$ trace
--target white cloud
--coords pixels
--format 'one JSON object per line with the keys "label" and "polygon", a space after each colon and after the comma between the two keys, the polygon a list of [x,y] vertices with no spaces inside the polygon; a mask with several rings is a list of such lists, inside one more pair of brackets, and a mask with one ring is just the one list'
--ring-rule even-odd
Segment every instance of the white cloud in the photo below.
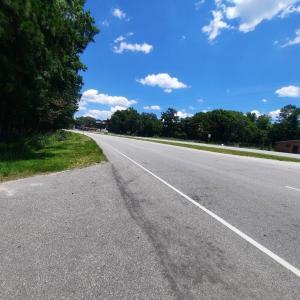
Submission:
{"label": "white cloud", "polygon": [[97,90],[93,89],[89,89],[82,94],[81,100],[85,103],[96,103],[108,105],[113,106],[117,106],[128,107],[132,105],[137,103],[137,101],[135,100],[131,100],[123,96],[112,96],[105,94],[99,93]]}
{"label": "white cloud", "polygon": [[276,89],[276,94],[280,97],[290,97],[294,98],[296,97],[300,97],[300,87],[295,86],[291,85],[289,86],[283,87],[277,90]]}
{"label": "white cloud", "polygon": [[245,33],[252,31],[265,20],[270,20],[276,17],[280,17],[283,18],[292,13],[300,12],[300,6],[298,6],[299,0],[215,0],[215,4],[216,8],[213,12],[213,18],[209,25],[203,27],[202,31],[208,34],[208,37],[210,41],[214,40],[220,33],[222,29],[233,28],[232,24],[238,24],[238,30]]}
{"label": "white cloud", "polygon": [[276,120],[280,113],[280,109],[278,109],[273,111],[272,111],[267,114],[272,118],[272,120]]}
{"label": "white cloud", "polygon": [[297,29],[295,32],[295,37],[293,39],[289,39],[285,44],[281,45],[282,48],[288,47],[289,46],[296,45],[300,44],[300,29]]}
{"label": "white cloud", "polygon": [[208,35],[208,39],[211,43],[221,32],[221,30],[225,29],[229,29],[231,28],[227,23],[223,21],[223,15],[222,11],[218,10],[212,12],[213,16],[213,20],[211,20],[209,24],[203,27],[202,28],[202,32],[207,34]]}
{"label": "white cloud", "polygon": [[81,111],[85,111],[88,109],[86,108],[87,102],[85,101],[81,100],[79,101],[78,110]]}
{"label": "white cloud", "polygon": [[[126,37],[125,37],[121,35],[114,40],[115,46],[114,44],[113,50],[115,53],[122,54],[122,53],[127,51],[136,52],[142,52],[146,54],[148,54],[153,50],[153,46],[145,42],[140,44],[136,43],[129,43],[126,41]],[[128,37],[130,37],[134,35],[134,33],[133,32],[129,32],[125,35]]]}
{"label": "white cloud", "polygon": [[153,50],[153,46],[149,44],[145,43],[141,44],[134,43],[136,44],[128,43],[123,41],[113,47],[113,49],[114,52],[120,54],[124,52],[125,51],[138,52],[142,52],[146,54],[148,54]]}
{"label": "white cloud", "polygon": [[261,113],[257,110],[252,110],[251,113],[256,115],[257,117],[261,116]]}
{"label": "white cloud", "polygon": [[103,120],[108,119],[110,118],[113,113],[119,110],[125,110],[126,108],[127,107],[118,106],[114,106],[116,107],[111,107],[110,110],[102,110],[92,109],[87,111],[84,115],[85,116],[89,116],[94,118]]}
{"label": "white cloud", "polygon": [[273,17],[278,16],[284,12],[287,12],[287,10],[291,9],[298,0],[250,0],[232,0],[232,6],[226,6],[225,11],[228,19],[234,19],[238,18],[240,20],[239,29],[240,31],[245,32],[254,31],[255,27],[265,20],[271,20]]}
{"label": "white cloud", "polygon": [[126,17],[126,13],[120,9],[118,8],[114,8],[112,11],[113,16],[121,20],[121,19],[125,19]]}
{"label": "white cloud", "polygon": [[283,11],[280,15],[280,17],[284,18],[285,17],[290,14],[295,13],[299,13],[300,11],[300,7],[299,5],[295,5],[299,3],[299,0],[294,1],[294,4],[291,5],[284,9]]}
{"label": "white cloud", "polygon": [[161,107],[158,105],[151,105],[149,106],[144,106],[143,109],[148,110],[161,110]]}
{"label": "white cloud", "polygon": [[184,110],[180,111],[177,111],[176,116],[178,116],[180,118],[185,118],[193,116],[193,114],[185,112]]}
{"label": "white cloud", "polygon": [[126,109],[128,108],[126,107],[120,106],[116,105],[118,106],[111,107],[111,112],[113,112],[113,113],[117,111],[127,110]]}
{"label": "white cloud", "polygon": [[107,119],[111,117],[111,112],[106,110],[102,110],[93,109],[89,110],[83,115],[86,116],[92,117],[96,119],[100,119],[102,120]]}
{"label": "white cloud", "polygon": [[260,100],[264,103],[267,103],[268,101],[268,100],[264,98],[265,99]]}
{"label": "white cloud", "polygon": [[203,103],[204,101],[204,100],[200,98],[200,99],[195,100],[199,103]]}
{"label": "white cloud", "polygon": [[171,77],[169,74],[165,73],[161,73],[157,74],[154,74],[148,75],[144,78],[136,80],[143,85],[145,85],[153,87],[157,86],[165,90],[163,92],[170,93],[175,89],[180,89],[187,88],[187,85],[181,82],[175,77]]}

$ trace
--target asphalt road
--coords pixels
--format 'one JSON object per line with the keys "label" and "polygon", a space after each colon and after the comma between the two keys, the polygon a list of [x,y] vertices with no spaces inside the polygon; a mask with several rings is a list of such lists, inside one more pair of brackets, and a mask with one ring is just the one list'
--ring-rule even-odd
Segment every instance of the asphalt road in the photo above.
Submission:
{"label": "asphalt road", "polygon": [[98,142],[108,157],[109,163],[48,176],[39,176],[0,185],[0,299],[7,299],[217,299],[300,299],[300,164],[266,160],[213,153],[131,139],[93,134],[88,134]]}

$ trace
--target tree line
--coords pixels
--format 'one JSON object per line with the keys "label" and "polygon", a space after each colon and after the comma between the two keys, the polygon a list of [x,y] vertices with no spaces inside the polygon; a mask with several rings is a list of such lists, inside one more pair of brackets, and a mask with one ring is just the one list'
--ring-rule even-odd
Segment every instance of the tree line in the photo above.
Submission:
{"label": "tree line", "polygon": [[1,0],[0,5],[0,86],[1,93],[0,110],[0,137],[32,133],[33,132],[67,127],[74,121],[73,116],[77,109],[82,85],[82,78],[78,73],[86,69],[85,65],[80,61],[80,55],[98,31],[94,21],[89,12],[84,9],[85,0],[53,0],[49,1],[39,0]]}
{"label": "tree line", "polygon": [[162,137],[186,139],[231,144],[237,143],[263,147],[270,147],[274,141],[296,139],[300,139],[300,108],[293,105],[287,105],[281,109],[279,114],[275,122],[267,115],[257,115],[254,113],[244,113],[230,110],[218,109],[207,112],[199,112],[191,117],[183,118],[179,118],[175,109],[169,108],[158,118],[156,114],[150,113],[138,113],[136,109],[130,108],[126,110],[118,111],[113,114],[108,122],[108,130],[113,133],[133,135],[149,137],[155,136]]}

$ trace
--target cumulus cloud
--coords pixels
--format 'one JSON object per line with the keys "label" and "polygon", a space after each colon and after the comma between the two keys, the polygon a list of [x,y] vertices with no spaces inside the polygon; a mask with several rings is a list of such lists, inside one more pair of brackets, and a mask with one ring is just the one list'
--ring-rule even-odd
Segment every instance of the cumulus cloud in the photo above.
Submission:
{"label": "cumulus cloud", "polygon": [[78,110],[80,111],[84,111],[88,109],[86,107],[87,103],[87,102],[82,100],[79,101]]}
{"label": "cumulus cloud", "polygon": [[267,103],[269,101],[267,99],[263,98],[262,101],[263,103]]}
{"label": "cumulus cloud", "polygon": [[270,20],[276,16],[282,16],[288,12],[286,11],[291,11],[294,6],[299,0],[250,0],[233,0],[232,3],[234,5],[225,6],[226,17],[229,19],[236,19],[236,18],[240,20],[239,29],[240,31],[245,32],[254,31],[255,27],[265,20]]}
{"label": "cumulus cloud", "polygon": [[211,41],[217,37],[223,29],[233,28],[232,24],[238,23],[238,30],[245,33],[252,31],[261,23],[266,20],[270,20],[275,17],[279,17],[283,18],[292,13],[300,12],[299,0],[224,0],[215,0],[215,4],[216,8],[213,12],[213,18],[210,23],[202,28],[202,31],[208,34],[208,39]]}
{"label": "cumulus cloud", "polygon": [[117,111],[124,110],[126,109],[126,107],[118,106],[114,106],[116,107],[111,107],[110,110],[103,110],[91,109],[87,111],[84,115],[85,116],[89,116],[98,119],[102,120],[109,119],[113,113]]}
{"label": "cumulus cloud", "polygon": [[256,110],[252,110],[251,113],[256,115],[257,117],[261,116],[261,115],[260,111]]}
{"label": "cumulus cloud", "polygon": [[278,117],[280,113],[280,109],[279,109],[272,111],[267,114],[272,118],[272,120],[276,120]]}
{"label": "cumulus cloud", "polygon": [[177,111],[176,116],[180,117],[178,118],[184,118],[191,117],[194,115],[190,113],[185,112],[187,111],[181,110],[183,111]]}
{"label": "cumulus cloud", "polygon": [[161,110],[161,107],[158,105],[150,105],[148,106],[144,106],[143,109],[148,110]]}
{"label": "cumulus cloud", "polygon": [[285,43],[282,45],[280,46],[283,48],[294,45],[296,45],[300,44],[300,29],[297,29],[295,32],[295,37],[291,39],[290,39]]}
{"label": "cumulus cloud", "polygon": [[104,120],[110,118],[111,116],[111,112],[106,110],[102,110],[92,109],[90,110],[89,110],[83,115],[85,116],[94,117],[92,118]]}
{"label": "cumulus cloud", "polygon": [[[145,43],[130,43],[126,41],[127,38],[121,35],[114,40],[115,46],[114,44],[113,51],[116,53],[120,54],[127,51],[134,52],[141,52],[145,54],[149,54],[153,49],[153,46],[150,44],[143,42]],[[133,36],[133,32],[129,32],[125,35],[128,37],[129,37]]]}
{"label": "cumulus cloud", "polygon": [[175,77],[171,77],[169,74],[165,73],[160,73],[158,74],[152,74],[148,75],[144,78],[138,79],[137,81],[143,85],[151,86],[152,87],[156,87],[156,86],[161,88],[165,90],[163,92],[170,93],[175,89],[180,89],[187,88],[187,85],[181,82]]}
{"label": "cumulus cloud", "polygon": [[120,9],[118,8],[114,8],[112,11],[112,15],[117,18],[121,20],[126,18],[126,13]]}
{"label": "cumulus cloud", "polygon": [[280,97],[291,97],[293,98],[300,97],[300,87],[291,85],[289,86],[283,87],[277,90],[276,89],[276,94]]}
{"label": "cumulus cloud", "polygon": [[135,100],[131,100],[123,96],[111,96],[106,94],[100,93],[95,89],[90,89],[83,92],[81,99],[81,103],[94,103],[103,104],[111,106],[129,107],[130,106],[137,103],[137,101]]}

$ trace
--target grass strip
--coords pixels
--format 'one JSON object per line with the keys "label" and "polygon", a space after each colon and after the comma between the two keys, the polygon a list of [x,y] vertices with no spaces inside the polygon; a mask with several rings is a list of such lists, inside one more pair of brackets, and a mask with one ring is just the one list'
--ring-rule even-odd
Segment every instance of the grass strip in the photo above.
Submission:
{"label": "grass strip", "polygon": [[263,159],[277,160],[280,161],[295,162],[300,163],[300,159],[296,158],[276,155],[247,151],[243,151],[228,149],[220,148],[209,146],[195,145],[175,142],[158,140],[149,138],[146,139],[142,138],[134,137],[130,137],[126,136],[126,137],[143,141],[148,141],[156,143],[164,144],[182,147],[211,152],[227,154],[248,157],[253,157]]}
{"label": "grass strip", "polygon": [[58,131],[29,137],[10,142],[0,142],[0,181],[15,179],[44,173],[55,172],[70,169],[84,167],[107,160],[102,151],[94,141],[85,135],[60,130]]}

